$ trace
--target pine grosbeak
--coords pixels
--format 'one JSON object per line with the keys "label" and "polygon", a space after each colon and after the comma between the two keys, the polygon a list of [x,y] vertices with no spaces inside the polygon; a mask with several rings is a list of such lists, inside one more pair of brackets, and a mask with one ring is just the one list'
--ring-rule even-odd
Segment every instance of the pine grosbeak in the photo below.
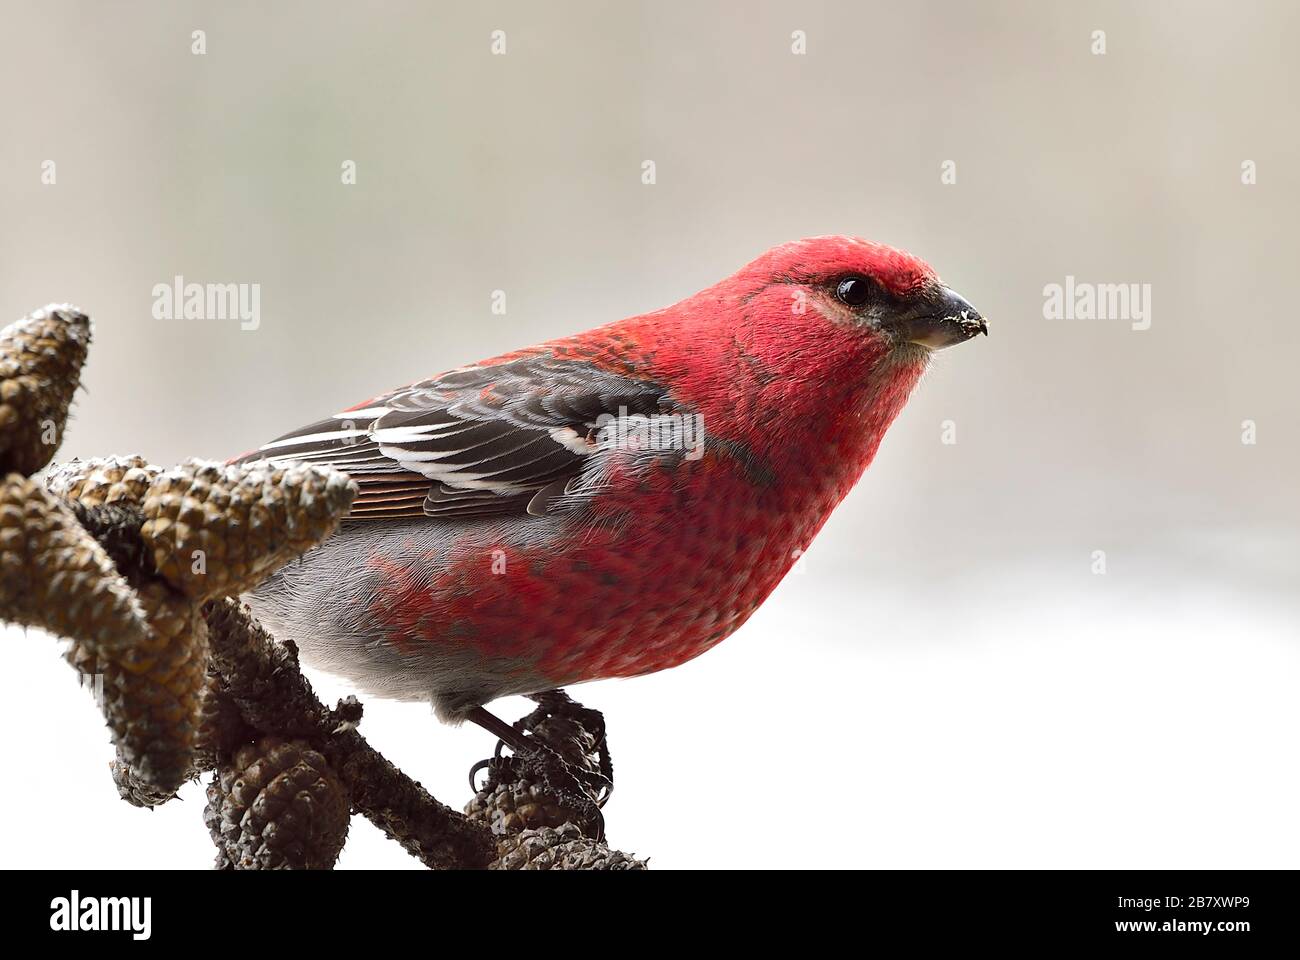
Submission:
{"label": "pine grosbeak", "polygon": [[706,651],[740,627],[776,586],[872,460],[885,433],[936,350],[988,331],[984,319],[917,257],[862,239],[831,235],[776,246],[728,278],[676,305],[466,366],[381,395],[288,434],[241,459],[299,460],[331,465],[352,475],[361,490],[349,519],[333,538],[245,598],[274,634],[295,640],[308,662],[349,678],[368,693],[431,702],[444,721],[495,719],[481,707],[498,696],[539,692],[587,680],[635,676],[676,666]]}

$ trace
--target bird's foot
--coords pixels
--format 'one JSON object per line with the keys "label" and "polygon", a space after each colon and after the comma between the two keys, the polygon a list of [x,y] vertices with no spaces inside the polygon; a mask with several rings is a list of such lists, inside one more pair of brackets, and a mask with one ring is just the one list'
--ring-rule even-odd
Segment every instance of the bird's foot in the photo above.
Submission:
{"label": "bird's foot", "polygon": [[613,770],[604,716],[599,710],[586,707],[570,698],[563,689],[554,689],[530,696],[539,705],[528,716],[516,722],[515,727],[543,737],[552,746],[571,759],[594,773],[600,780],[597,801],[602,808],[613,793]]}
{"label": "bird's foot", "polygon": [[[471,786],[477,792],[472,807],[487,815],[504,830],[553,824],[548,820],[573,820],[584,832],[597,839],[603,838],[603,816],[600,809],[612,791],[612,764],[605,741],[604,716],[571,700],[559,689],[535,696],[538,708],[511,726],[480,707],[467,717],[499,737],[493,758],[477,763],[470,771]],[[481,786],[473,780],[485,768],[489,774]],[[502,755],[503,747],[510,747],[512,755]]]}

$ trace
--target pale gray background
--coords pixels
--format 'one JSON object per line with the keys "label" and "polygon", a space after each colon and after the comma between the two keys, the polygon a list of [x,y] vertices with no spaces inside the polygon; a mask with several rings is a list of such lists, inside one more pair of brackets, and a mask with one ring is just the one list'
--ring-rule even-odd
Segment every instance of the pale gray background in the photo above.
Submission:
{"label": "pale gray background", "polygon": [[[0,4],[0,319],[11,320],[50,300],[77,302],[96,318],[96,340],[62,457],[138,451],[163,464],[191,455],[224,457],[385,388],[511,348],[667,304],[719,279],[770,245],[805,235],[851,232],[912,249],[992,319],[992,336],[944,353],[888,437],[874,466],[793,575],[736,638],[679,671],[574,691],[608,713],[620,782],[607,816],[614,843],[675,866],[1276,866],[1300,864],[1294,741],[1297,726],[1300,415],[1296,390],[1297,26],[1295,3],[665,3],[15,3]],[[6,862],[14,866],[205,866],[210,858],[198,786],[153,815],[119,803],[104,767],[111,754],[99,716],[48,638],[9,631],[0,687],[9,774],[41,781],[40,807],[25,788],[0,791]],[[464,801],[463,772],[491,746],[481,731],[440,728],[425,707],[368,701],[363,733],[448,803]],[[197,282],[260,282],[263,325],[151,319],[151,287],[178,274]],[[1042,319],[1042,287],[1065,278],[1153,285],[1153,325]],[[416,865],[359,820],[342,865]],[[489,32],[507,31],[509,54],[490,56]],[[777,843],[767,828],[786,816],[799,827]],[[191,30],[207,30],[207,55],[191,55]],[[342,161],[357,161],[358,185],[339,184]],[[793,29],[808,32],[807,56],[790,54]],[[488,311],[495,288],[508,292],[508,315]],[[1107,31],[1108,54],[1090,54],[1092,30]],[[940,184],[940,163],[957,161],[958,184]],[[1258,185],[1240,184],[1244,159],[1258,163]],[[640,183],[642,160],[657,161],[658,184]],[[1258,444],[1240,443],[1242,420],[1257,421]],[[957,445],[940,444],[942,420],[957,422]],[[1109,573],[1091,573],[1091,551],[1107,551]],[[45,159],[57,162],[57,185],[39,181]],[[315,677],[329,697],[348,692],[337,680]]]}

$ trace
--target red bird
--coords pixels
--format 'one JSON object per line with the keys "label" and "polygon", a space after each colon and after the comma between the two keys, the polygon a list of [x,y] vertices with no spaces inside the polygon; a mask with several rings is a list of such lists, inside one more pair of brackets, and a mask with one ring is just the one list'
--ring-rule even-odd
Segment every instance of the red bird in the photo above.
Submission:
{"label": "red bird", "polygon": [[902,251],[857,238],[831,235],[776,246],[728,278],[676,305],[480,362],[392,391],[270,442],[246,459],[297,460],[330,465],[351,474],[361,489],[348,522],[327,543],[261,585],[247,600],[273,633],[295,641],[308,661],[380,696],[432,702],[443,721],[473,719],[497,733],[505,726],[482,707],[505,694],[532,694],[593,679],[635,676],[673,667],[701,654],[738,629],[768,596],[865,470],[935,350],[988,332],[982,317],[920,260]]}

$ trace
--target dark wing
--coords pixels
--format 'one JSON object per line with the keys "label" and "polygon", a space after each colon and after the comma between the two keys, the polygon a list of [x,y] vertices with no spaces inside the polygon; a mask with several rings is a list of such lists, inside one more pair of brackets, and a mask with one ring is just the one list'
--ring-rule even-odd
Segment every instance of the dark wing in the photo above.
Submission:
{"label": "dark wing", "polygon": [[349,519],[408,517],[467,517],[545,511],[547,501],[565,490],[599,448],[597,419],[603,415],[654,415],[671,409],[664,390],[655,384],[614,374],[584,362],[557,359],[549,355],[534,355],[498,364],[463,368],[401,389],[282,436],[238,460],[302,461],[331,466],[349,474],[361,487]]}

